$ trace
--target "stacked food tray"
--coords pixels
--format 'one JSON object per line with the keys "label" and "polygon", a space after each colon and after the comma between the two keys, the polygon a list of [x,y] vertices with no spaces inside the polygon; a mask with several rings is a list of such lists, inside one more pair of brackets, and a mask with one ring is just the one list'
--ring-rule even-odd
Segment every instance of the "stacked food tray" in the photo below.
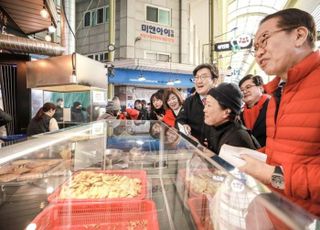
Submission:
{"label": "stacked food tray", "polygon": [[181,188],[188,192],[188,197],[196,197],[204,195],[214,196],[217,190],[221,185],[226,178],[226,174],[221,171],[213,169],[204,169],[192,170],[180,169],[178,172],[177,183]]}
{"label": "stacked food tray", "polygon": [[0,166],[0,184],[4,183],[9,184],[7,183],[12,183],[31,180],[36,179],[43,178],[51,174],[49,172],[60,164],[63,163],[63,159],[30,159],[26,160],[21,158],[20,160],[16,160],[6,165]]}
{"label": "stacked food tray", "polygon": [[146,172],[142,170],[116,170],[94,171],[83,171],[85,170],[77,172],[53,193],[48,198],[49,202],[103,202],[107,200],[111,200],[136,199],[142,199],[146,198],[147,184]]}
{"label": "stacked food tray", "polygon": [[209,206],[208,202],[209,202],[205,196],[201,196],[203,197],[196,197],[188,199],[188,203],[192,217],[198,230],[212,230],[213,228],[213,226],[210,217],[210,213]]}
{"label": "stacked food tray", "polygon": [[35,229],[40,230],[48,230],[46,229],[61,230],[67,229],[76,230],[98,229],[113,230],[127,229],[136,230],[142,230],[146,229],[159,230],[158,226],[157,213],[154,202],[149,200],[132,200],[130,201],[106,202],[98,202],[88,203],[84,202],[62,203],[57,203],[49,206],[35,218],[29,226],[31,226]]}
{"label": "stacked food tray", "polygon": [[31,223],[37,229],[110,229],[114,230],[127,229],[137,230],[148,229],[158,229],[157,213],[154,202],[146,199],[147,187],[147,183],[146,172],[142,170],[106,170],[104,171],[82,170],[76,172],[52,194],[48,198],[50,203],[48,207],[41,212]]}
{"label": "stacked food tray", "polygon": [[177,182],[177,190],[183,190],[179,192],[186,196],[182,197],[184,201],[186,200],[187,205],[190,211],[195,224],[198,230],[209,230],[214,229],[210,218],[209,199],[213,199],[213,198],[220,187],[224,182],[227,176],[224,172],[213,168],[208,169],[181,169],[178,171]]}

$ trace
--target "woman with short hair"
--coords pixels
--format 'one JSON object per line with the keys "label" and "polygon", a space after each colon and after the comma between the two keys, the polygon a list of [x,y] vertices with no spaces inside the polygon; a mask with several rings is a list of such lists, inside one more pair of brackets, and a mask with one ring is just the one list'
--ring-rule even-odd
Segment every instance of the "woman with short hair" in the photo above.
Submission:
{"label": "woman with short hair", "polygon": [[204,121],[209,127],[205,132],[205,137],[208,143],[207,147],[215,153],[219,154],[221,146],[224,144],[241,147],[245,147],[255,149],[260,146],[255,139],[242,124],[239,117],[241,110],[242,100],[242,94],[238,86],[232,83],[222,83],[215,88],[210,89],[208,93],[204,110]]}

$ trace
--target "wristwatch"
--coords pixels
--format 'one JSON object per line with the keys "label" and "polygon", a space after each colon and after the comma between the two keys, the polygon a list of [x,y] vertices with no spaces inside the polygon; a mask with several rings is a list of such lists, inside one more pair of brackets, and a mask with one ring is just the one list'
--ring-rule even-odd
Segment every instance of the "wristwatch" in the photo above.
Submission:
{"label": "wristwatch", "polygon": [[271,185],[275,188],[282,190],[284,190],[285,187],[284,178],[283,172],[280,166],[275,166],[274,172],[273,173],[271,177]]}

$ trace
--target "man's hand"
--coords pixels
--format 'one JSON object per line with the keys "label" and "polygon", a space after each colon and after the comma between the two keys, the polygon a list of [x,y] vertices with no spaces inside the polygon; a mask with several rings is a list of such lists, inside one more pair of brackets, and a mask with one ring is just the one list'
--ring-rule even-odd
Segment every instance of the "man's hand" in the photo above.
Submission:
{"label": "man's hand", "polygon": [[240,167],[239,166],[239,170],[257,179],[263,183],[266,184],[270,184],[271,182],[271,177],[274,171],[275,166],[273,166],[269,165],[262,161],[256,159],[247,155],[243,154],[242,153],[241,157],[245,162],[246,160],[246,164]]}
{"label": "man's hand", "polygon": [[164,116],[165,115],[160,114],[162,115],[157,115],[159,114],[156,115],[158,120],[162,121]]}
{"label": "man's hand", "polygon": [[191,134],[191,127],[189,125],[185,124],[183,125],[185,130],[188,134]]}

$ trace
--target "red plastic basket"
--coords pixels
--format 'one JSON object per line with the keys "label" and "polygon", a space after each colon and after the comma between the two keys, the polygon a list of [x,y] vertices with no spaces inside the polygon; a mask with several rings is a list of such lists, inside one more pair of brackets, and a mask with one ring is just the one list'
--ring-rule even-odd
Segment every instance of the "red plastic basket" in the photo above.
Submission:
{"label": "red plastic basket", "polygon": [[[142,170],[106,170],[104,171],[100,170],[96,171],[90,170],[92,172],[109,174],[113,175],[113,174],[117,175],[126,176],[130,178],[137,178],[141,180],[141,193],[135,197],[131,198],[114,198],[92,199],[63,199],[59,198],[60,192],[63,185],[62,185],[55,190],[52,194],[48,196],[48,201],[51,202],[100,202],[104,202],[108,200],[113,201],[131,200],[134,199],[144,199],[146,198],[147,188],[147,180],[146,171]],[[79,173],[84,171],[90,171],[89,170],[82,170],[74,173],[72,176],[73,177]],[[64,184],[68,183],[69,179],[64,183]]]}
{"label": "red plastic basket", "polygon": [[205,196],[201,196],[203,197],[197,197],[188,199],[188,203],[191,214],[198,230],[213,230],[213,226],[210,217],[209,205],[208,201],[209,202]]}
{"label": "red plastic basket", "polygon": [[35,224],[37,230],[49,230],[47,229],[60,230],[68,229],[75,230],[101,229],[110,230],[117,230],[132,229],[139,230],[148,229],[157,230],[159,229],[157,217],[157,213],[154,202],[149,200],[134,200],[130,201],[95,203],[56,203],[50,205],[45,209],[33,220],[31,224]]}

